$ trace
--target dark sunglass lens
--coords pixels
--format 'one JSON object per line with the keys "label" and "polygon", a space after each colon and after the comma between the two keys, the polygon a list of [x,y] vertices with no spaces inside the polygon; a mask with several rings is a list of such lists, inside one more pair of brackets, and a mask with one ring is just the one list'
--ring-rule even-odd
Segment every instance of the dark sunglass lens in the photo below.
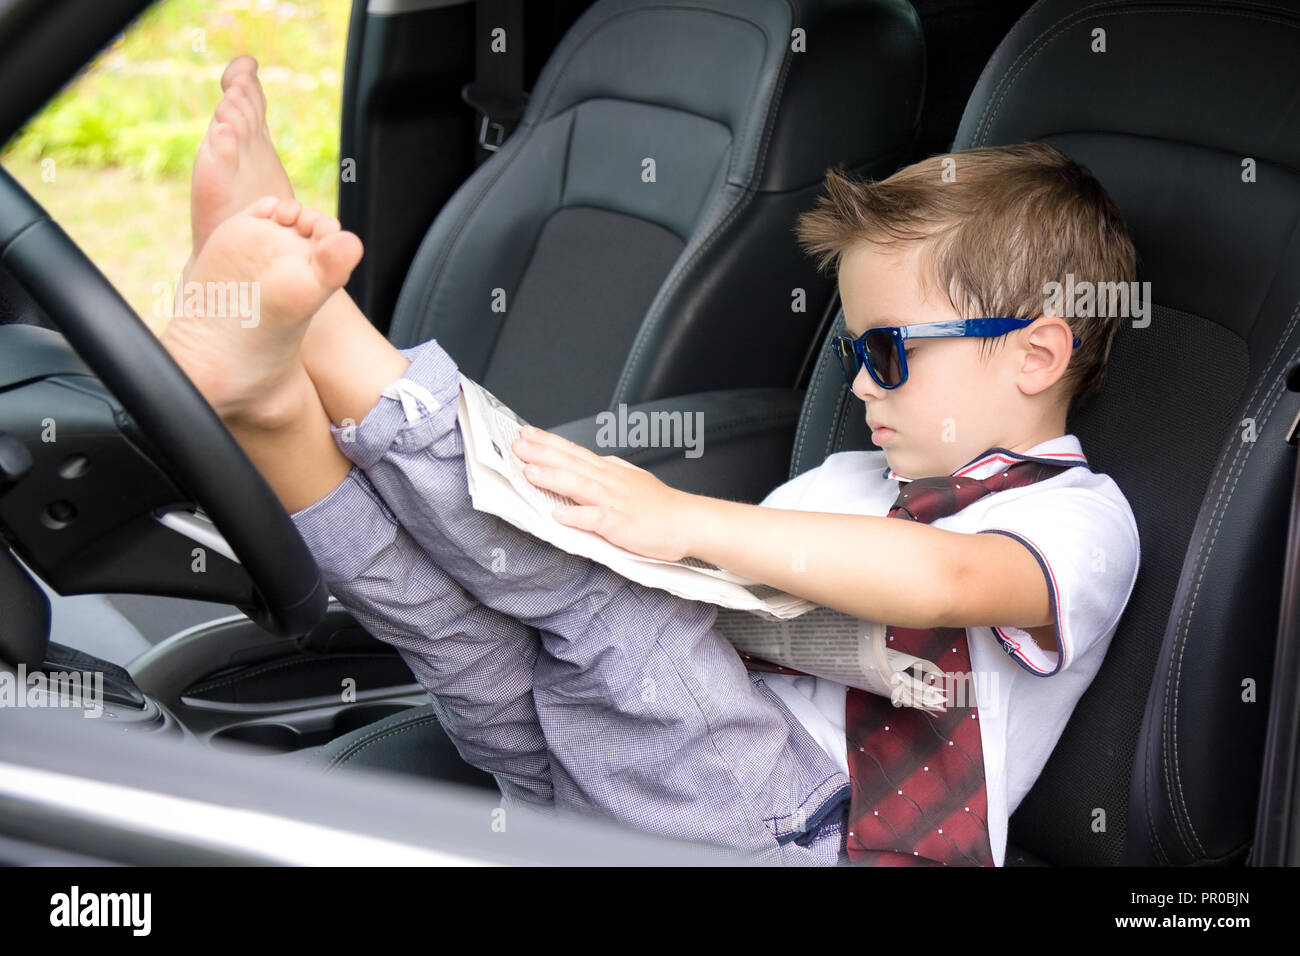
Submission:
{"label": "dark sunglass lens", "polygon": [[864,345],[869,362],[885,386],[895,386],[901,379],[901,370],[898,360],[897,347],[891,334],[885,330],[873,331],[867,334]]}

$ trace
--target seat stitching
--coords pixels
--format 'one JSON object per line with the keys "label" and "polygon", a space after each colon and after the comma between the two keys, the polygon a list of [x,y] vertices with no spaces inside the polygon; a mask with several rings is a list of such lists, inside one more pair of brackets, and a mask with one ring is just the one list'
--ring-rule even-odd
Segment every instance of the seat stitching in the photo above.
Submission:
{"label": "seat stitching", "polygon": [[[1161,765],[1169,792],[1174,820],[1184,847],[1192,852],[1181,832],[1184,822],[1201,855],[1205,852],[1187,807],[1181,780],[1177,739],[1177,713],[1182,661],[1199,592],[1218,533],[1254,443],[1238,442],[1234,454],[1220,456],[1211,485],[1219,484],[1218,494],[1212,512],[1210,529],[1202,533],[1193,564],[1198,566],[1196,581],[1187,606],[1182,612],[1176,628],[1174,654],[1177,668],[1171,667],[1166,677],[1164,717],[1161,721],[1161,738],[1165,745],[1160,756]],[[1296,303],[1285,330],[1276,343],[1263,372],[1257,379],[1245,407],[1248,412],[1255,404],[1257,395],[1269,380],[1285,342],[1290,341],[1300,310],[1300,303]],[[1258,428],[1262,431],[1285,390],[1279,387],[1268,406],[1261,405],[1262,417]],[[1231,481],[1219,481],[1225,465],[1232,476]],[[1173,707],[1168,706],[1171,689],[1174,695]],[[1300,356],[1298,348],[1292,355],[1291,362]]]}
{"label": "seat stitching", "polygon": [[[802,461],[805,440],[809,431],[809,423],[812,418],[811,414],[801,416],[798,427],[796,455],[792,460],[790,479],[795,477],[795,465]],[[815,364],[813,376],[807,395],[812,398],[814,406],[819,385],[825,374],[825,369],[829,362],[826,358],[823,349],[823,353],[820,361]],[[843,308],[832,322],[831,332],[833,335]]]}
{"label": "seat stitching", "polygon": [[[1179,773],[1176,766],[1176,759],[1171,763],[1167,756],[1176,750],[1176,699],[1172,710],[1170,706],[1170,693],[1177,681],[1173,661],[1167,671],[1159,727],[1161,746],[1157,755],[1158,765],[1167,790],[1167,801],[1179,840],[1190,856],[1194,853],[1183,832],[1183,822],[1180,818],[1181,795],[1174,792],[1180,788]],[[1210,521],[1217,536],[1216,522],[1227,481],[1221,480],[1226,464],[1231,472],[1241,451],[1240,445],[1230,457],[1225,451],[1218,459],[1209,487],[1218,487],[1218,494],[1213,505]],[[1199,583],[1199,577],[1191,599],[1180,612],[1179,621],[1175,623],[1173,657],[1181,659],[1179,647],[1190,626],[1190,617]],[[1206,548],[1207,534],[1202,532],[1192,561],[1194,566],[1199,562]],[[1263,380],[1262,376],[1257,382],[1245,407],[1249,409]],[[1150,809],[1150,794],[1144,794],[1149,818],[1155,821]],[[1154,826],[1149,829],[1150,839],[1157,839]],[[1192,827],[1192,838],[1200,849],[1200,843]]]}
{"label": "seat stitching", "polygon": [[[1087,19],[1089,11],[1102,7],[1121,5],[1109,0],[1083,8],[1072,10],[1038,32],[1036,36],[1027,42],[1015,59],[1004,71],[993,94],[989,98],[983,110],[973,138],[976,144],[980,144],[985,131],[986,122],[990,127],[1000,111],[1002,101],[1008,94],[1019,75],[1046,47],[1047,42],[1079,21]],[[988,111],[997,104],[991,117]]]}
{"label": "seat stitching", "polygon": [[[1177,785],[1177,793],[1183,806],[1188,828],[1201,853],[1205,852],[1197,835],[1189,812],[1185,810],[1186,805],[1179,768],[1179,751],[1177,745],[1177,723],[1178,697],[1181,684],[1181,668],[1192,615],[1213,547],[1227,510],[1251,453],[1254,442],[1237,442],[1238,447],[1233,464],[1234,472],[1226,500],[1221,510],[1217,503],[1212,537],[1206,550],[1205,561],[1200,564],[1196,581],[1176,644],[1177,676],[1167,680],[1166,699],[1168,695],[1168,684],[1172,682],[1174,689],[1174,704],[1168,724],[1173,745],[1170,749],[1174,763],[1174,775]],[[1262,414],[1258,428],[1262,432],[1286,390],[1284,383],[1278,385],[1266,407],[1261,406]],[[1293,311],[1285,340],[1289,338],[1290,330],[1300,312],[1300,303]],[[1290,363],[1300,357],[1300,347],[1291,356]],[[1237,458],[1241,460],[1241,468],[1236,468]],[[1260,379],[1259,385],[1268,380],[1265,376]],[[1220,499],[1224,491],[1220,488]]]}
{"label": "seat stitching", "polygon": [[[472,202],[467,202],[458,222],[454,222],[447,239],[437,252],[419,301],[419,307],[412,320],[417,323],[415,334],[418,339],[424,332],[419,323],[431,313],[431,302],[447,262],[461,237],[472,213],[478,209],[483,198],[511,166],[523,147],[541,125],[540,120],[547,118],[546,111],[567,65],[592,35],[614,19],[614,17],[593,22],[586,35],[577,40],[563,65],[555,71],[555,78],[531,122],[522,121],[516,131],[506,142],[507,156],[498,151],[499,167],[495,174],[485,180]],[[425,236],[427,240],[433,226]]]}
{"label": "seat stitching", "polygon": [[845,426],[848,390],[844,390],[837,393],[837,399],[835,411],[834,426],[828,440],[824,457],[828,457],[843,445]]}
{"label": "seat stitching", "polygon": [[[1151,796],[1156,792],[1156,788],[1152,781],[1152,775],[1160,769],[1160,764],[1158,760],[1145,759],[1143,774],[1146,785],[1143,790],[1143,797],[1147,818],[1150,822],[1147,828],[1148,840],[1153,855],[1161,865],[1170,866],[1171,862],[1164,848],[1163,843],[1154,825],[1154,817],[1151,806]],[[1163,738],[1157,737],[1153,739],[1159,740]]]}
{"label": "seat stitching", "polygon": [[417,718],[408,718],[403,715],[394,715],[406,721],[402,726],[394,727],[390,725],[382,730],[370,732],[349,743],[341,753],[332,758],[326,768],[337,766],[344,761],[352,758],[371,745],[389,737],[397,735],[411,729],[417,729],[430,723],[439,724],[438,718],[430,713]]}
{"label": "seat stitching", "polygon": [[[982,145],[986,130],[986,123],[991,126],[1020,73],[1046,48],[1046,42],[1070,26],[1076,25],[1071,20],[1080,21],[1097,16],[1089,12],[1097,8],[1115,5],[1108,1],[1070,13],[1038,33],[1006,70],[998,83],[998,88],[983,110],[973,138],[975,145]],[[1173,818],[1184,846],[1191,852],[1182,833],[1182,825],[1185,821],[1192,837],[1203,854],[1203,849],[1187,808],[1181,786],[1181,778],[1178,764],[1176,720],[1162,720],[1161,737],[1173,754],[1174,764],[1173,769],[1174,779],[1170,788],[1170,797],[1178,796],[1178,805],[1172,805]],[[1296,23],[1283,17],[1235,10],[1210,10],[1199,7],[1172,7],[1165,10],[1141,10],[1117,11],[1124,15],[1144,13],[1191,12],[1225,14],[1272,23],[1277,23],[1294,28]],[[1180,669],[1182,654],[1181,646],[1185,643],[1186,634],[1190,627],[1191,607],[1181,616],[1183,623],[1181,634],[1176,630],[1175,645]],[[1297,312],[1293,311],[1286,333],[1278,343],[1267,368],[1271,370],[1275,359],[1282,346],[1282,342],[1287,340],[1294,325]],[[1258,379],[1246,406],[1248,409],[1266,380],[1266,375]],[[1160,849],[1154,827],[1148,827],[1148,836],[1153,848],[1159,856]],[[1217,481],[1227,459],[1226,455],[1220,458],[1212,484]],[[1170,713],[1167,707],[1170,680],[1176,682],[1171,671],[1166,680],[1166,714]],[[1197,591],[1210,555],[1206,551],[1206,560],[1198,574]],[[1219,504],[1216,500],[1215,535],[1222,518],[1217,513]],[[1203,533],[1197,552],[1197,560],[1205,546],[1205,537]],[[1241,455],[1243,449],[1239,446],[1233,458],[1233,468]],[[1281,394],[1280,389],[1266,415],[1270,414]],[[1149,819],[1150,815],[1149,792],[1144,794]],[[1165,752],[1160,755],[1162,769],[1167,769]],[[993,103],[998,104],[990,118],[988,110]],[[1219,500],[1222,500],[1224,488],[1220,485]],[[1234,492],[1237,479],[1233,479]],[[1185,819],[1178,818],[1180,811]],[[1171,783],[1166,772],[1166,782]],[[1229,503],[1233,492],[1229,492]],[[1177,703],[1175,689],[1175,708]]]}
{"label": "seat stitching", "polygon": [[[797,425],[795,451],[788,474],[788,479],[793,479],[796,475],[796,468],[802,459],[804,443],[808,432],[811,415],[810,411],[801,415]],[[821,362],[814,367],[814,372],[805,401],[809,399],[815,404],[817,389],[821,375]]]}
{"label": "seat stitching", "polygon": [[[699,240],[687,261],[676,266],[656,296],[657,307],[652,308],[643,320],[632,349],[617,383],[611,404],[627,400],[628,382],[639,357],[648,342],[650,334],[660,321],[666,309],[665,304],[672,293],[686,278],[691,268],[725,231],[727,227],[750,203],[757,192],[757,184],[761,179],[772,138],[772,132],[791,64],[793,54],[787,47],[783,55],[778,81],[770,99],[761,139],[759,155],[746,185],[724,217]],[[724,181],[718,195],[723,195],[728,184]],[[744,142],[743,138],[734,142]]]}
{"label": "seat stitching", "polygon": [[[650,10],[676,12],[691,10],[751,25],[766,38],[770,47],[771,39],[761,22],[755,19],[739,15],[736,11],[724,11],[697,4],[682,3],[678,4],[661,4],[640,6],[616,12],[592,23],[588,31],[575,42],[567,56],[564,65],[556,69],[555,74],[557,78],[551,85],[538,111],[543,117],[559,86],[559,77],[563,75],[569,64],[590,39],[600,30],[626,16],[638,16]],[[785,2],[789,8],[789,0]]]}
{"label": "seat stitching", "polygon": [[[576,40],[563,65],[555,69],[555,78],[536,112],[533,123],[521,123],[517,131],[524,135],[512,135],[507,143],[515,142],[515,147],[508,156],[499,154],[500,167],[494,176],[486,180],[473,201],[465,205],[465,210],[458,222],[454,223],[447,239],[437,253],[419,300],[419,308],[411,321],[416,322],[415,334],[418,339],[425,334],[421,325],[425,317],[430,316],[432,300],[453,250],[458,243],[473,211],[480,206],[482,199],[511,166],[525,144],[540,126],[540,120],[547,118],[546,111],[559,86],[559,79],[578,52],[594,34],[619,17],[643,13],[649,7],[637,7],[592,23],[585,35]],[[769,48],[771,39],[761,24],[754,20],[719,11],[697,6],[696,10],[729,18],[752,25],[767,38]],[[662,6],[653,9],[680,10],[692,5]],[[788,64],[791,55],[787,50],[782,67]],[[761,168],[766,152],[765,146],[757,168]]]}
{"label": "seat stitching", "polygon": [[[676,11],[693,8],[700,12],[721,16],[754,26],[767,40],[767,48],[771,47],[771,39],[761,24],[753,19],[737,16],[733,13],[720,11],[701,6],[684,4],[682,5],[666,5],[651,7],[641,7],[622,11],[593,23],[585,34],[575,42],[563,65],[557,68],[555,72],[556,80],[547,92],[538,110],[538,117],[546,117],[546,111],[559,87],[559,77],[563,75],[569,64],[586,43],[599,31],[623,16],[639,15],[650,9],[657,9],[669,11]],[[432,296],[433,288],[432,282],[427,293],[422,300],[420,314],[427,316]],[[434,282],[441,277],[442,266],[445,262],[445,257],[440,257],[437,274],[431,278]],[[617,402],[622,392],[622,378],[616,388],[614,401]],[[468,211],[478,207],[476,202],[467,208],[467,213],[462,223],[468,220]],[[783,65],[787,63],[791,54],[787,52],[783,60]],[[458,238],[462,229],[458,228],[453,239]],[[631,357],[624,369],[625,373],[631,363]],[[743,207],[733,207],[733,214]],[[639,349],[634,345],[634,358]],[[528,128],[530,135],[536,126]],[[779,103],[779,89],[775,100]],[[485,190],[479,193],[479,200],[484,194]],[[497,176],[488,185],[495,184]],[[518,153],[517,149],[511,160]],[[646,329],[643,323],[642,332]],[[761,158],[758,166],[762,166]]]}
{"label": "seat stitching", "polygon": [[[1004,74],[998,85],[999,89],[986,105],[976,129],[975,143],[979,143],[983,135],[986,116],[990,127],[1000,112],[1001,107],[1020,73],[1046,49],[1047,42],[1066,30],[1085,20],[1099,18],[1103,14],[1090,12],[1101,8],[1127,5],[1128,0],[1118,3],[1109,0],[1072,11],[1041,31],[1030,41]],[[1283,17],[1266,15],[1262,13],[1226,9],[1222,10],[1188,5],[1156,9],[1145,7],[1135,10],[1109,10],[1105,16],[1187,13],[1197,13],[1227,15],[1279,24],[1295,28],[1295,21]],[[991,117],[988,116],[988,109],[995,101],[997,105]],[[1019,61],[1028,56],[1023,64]]]}
{"label": "seat stitching", "polygon": [[[1248,411],[1255,403],[1256,397],[1268,381],[1282,352],[1283,345],[1290,340],[1300,313],[1300,302],[1294,306],[1282,336],[1277,341],[1267,363],[1263,374],[1257,379],[1249,400],[1245,403]],[[1206,551],[1206,559],[1200,566],[1196,584],[1188,607],[1183,615],[1176,648],[1181,670],[1182,646],[1190,629],[1190,620],[1194,611],[1196,599],[1214,543],[1212,538]],[[1214,538],[1222,524],[1222,517],[1233,497],[1240,474],[1244,472],[1245,460],[1242,460],[1241,468],[1237,471],[1227,495],[1227,501],[1223,500],[1225,488],[1221,484],[1214,508]],[[1253,443],[1238,442],[1231,469],[1235,469],[1237,462],[1244,455],[1247,460]],[[1261,431],[1281,397],[1283,390],[1279,388],[1264,413],[1259,427]],[[1182,796],[1180,775],[1177,768],[1176,726],[1169,731],[1174,744],[1173,753],[1175,764],[1175,778],[1179,780],[1178,794]],[[1188,813],[1188,823],[1198,847],[1204,852],[1196,835]],[[1215,479],[1216,483],[1227,456],[1223,456],[1216,470]],[[1203,534],[1195,561],[1199,560],[1201,551],[1205,546],[1205,535]],[[1290,361],[1294,362],[1300,350],[1296,350]],[[1177,691],[1175,691],[1175,714],[1177,705]],[[1168,686],[1165,693],[1168,699]]]}
{"label": "seat stitching", "polygon": [[[516,147],[507,157],[503,157],[495,174],[486,179],[472,202],[466,203],[464,211],[453,227],[447,239],[435,255],[434,262],[420,299],[420,306],[412,321],[418,323],[431,314],[432,299],[451,254],[463,234],[472,213],[479,208],[483,198],[504,174],[537,128],[536,126],[521,127],[524,136],[511,136],[507,142],[516,141]],[[423,329],[417,326],[415,333],[418,339],[423,334]],[[426,238],[433,232],[431,226]]]}
{"label": "seat stitching", "polygon": [[[187,688],[187,694],[192,695],[205,692],[280,669],[318,660],[316,655],[300,653],[244,670],[225,678],[204,682]],[[335,661],[343,657],[365,661],[387,658],[387,654],[365,654],[330,655],[330,660]]]}

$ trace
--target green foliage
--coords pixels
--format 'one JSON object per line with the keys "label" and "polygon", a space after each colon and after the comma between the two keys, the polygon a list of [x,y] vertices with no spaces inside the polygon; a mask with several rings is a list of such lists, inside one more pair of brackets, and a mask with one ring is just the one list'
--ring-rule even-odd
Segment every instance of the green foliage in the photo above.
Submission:
{"label": "green foliage", "polygon": [[57,166],[122,167],[148,182],[161,177],[186,177],[214,106],[220,99],[219,75],[231,58],[246,51],[256,57],[269,100],[268,123],[296,188],[309,200],[332,210],[336,204],[338,136],[343,58],[349,0],[314,0],[298,4],[235,0],[163,0],[148,9],[12,139],[1,158],[35,163],[52,158]]}
{"label": "green foliage", "polygon": [[220,75],[231,59],[244,52],[255,56],[268,101],[268,126],[300,201],[330,213],[337,209],[339,128],[345,43],[351,0],[306,0],[298,4],[248,0],[161,0],[148,9],[61,90],[0,152],[0,161],[90,256],[152,328],[160,333],[166,320],[153,314],[157,283],[173,281],[190,249],[189,179],[195,154],[221,96]]}

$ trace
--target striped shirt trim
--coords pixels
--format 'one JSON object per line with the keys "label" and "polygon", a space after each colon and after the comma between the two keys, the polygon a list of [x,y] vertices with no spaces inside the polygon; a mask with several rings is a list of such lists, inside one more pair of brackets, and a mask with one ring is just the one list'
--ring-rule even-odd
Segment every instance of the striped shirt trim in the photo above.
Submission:
{"label": "striped shirt trim", "polygon": [[[1002,646],[1024,669],[1037,676],[1047,677],[1059,672],[1065,665],[1067,658],[1067,642],[1060,607],[1057,578],[1046,557],[1039,547],[1021,533],[1001,528],[985,528],[974,533],[999,533],[1023,542],[1038,561],[1047,582],[1050,610],[1059,645],[1055,666],[1050,671],[1040,667],[1025,655],[1022,643],[1006,634],[998,626],[991,627],[994,635]],[[1028,637],[1028,642],[1041,654],[1048,654]]]}

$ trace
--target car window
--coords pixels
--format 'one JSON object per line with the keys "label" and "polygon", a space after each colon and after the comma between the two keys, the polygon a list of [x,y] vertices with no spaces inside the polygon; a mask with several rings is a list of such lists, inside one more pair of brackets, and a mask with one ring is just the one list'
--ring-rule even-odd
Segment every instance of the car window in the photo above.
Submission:
{"label": "car window", "polygon": [[0,162],[66,230],[153,330],[160,334],[170,317],[171,295],[191,247],[189,219],[190,176],[195,154],[221,95],[220,74],[234,56],[248,51],[259,60],[259,76],[269,95],[268,124],[302,202],[331,212],[337,209],[339,123],[346,38],[351,0],[305,0],[295,3],[266,0],[166,0],[148,8],[0,150]]}

